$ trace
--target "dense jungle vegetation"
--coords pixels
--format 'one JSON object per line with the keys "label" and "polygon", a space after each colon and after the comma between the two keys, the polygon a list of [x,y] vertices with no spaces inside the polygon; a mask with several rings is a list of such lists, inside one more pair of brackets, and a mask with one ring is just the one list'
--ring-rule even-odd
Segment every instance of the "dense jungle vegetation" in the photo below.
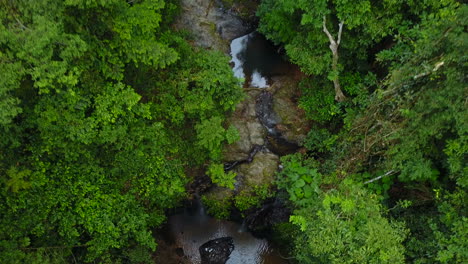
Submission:
{"label": "dense jungle vegetation", "polygon": [[[240,80],[233,77],[228,57],[218,52],[199,49],[190,44],[190,35],[173,29],[172,24],[180,10],[178,0],[17,0],[0,0],[0,263],[148,263],[157,247],[152,232],[165,221],[165,210],[175,206],[186,197],[185,185],[191,181],[188,171],[194,168],[205,168],[216,184],[225,185],[232,176],[222,172],[221,147],[236,140],[238,133],[224,121],[243,96]],[[299,66],[306,77],[301,82],[302,96],[299,102],[313,125],[303,145],[308,151],[282,157],[283,168],[277,175],[278,195],[288,200],[293,211],[290,221],[274,227],[274,239],[287,246],[291,260],[300,263],[468,263],[467,177],[468,126],[467,95],[468,6],[461,1],[449,0],[404,1],[400,0],[261,0],[258,5],[259,32],[284,49],[287,58]]]}

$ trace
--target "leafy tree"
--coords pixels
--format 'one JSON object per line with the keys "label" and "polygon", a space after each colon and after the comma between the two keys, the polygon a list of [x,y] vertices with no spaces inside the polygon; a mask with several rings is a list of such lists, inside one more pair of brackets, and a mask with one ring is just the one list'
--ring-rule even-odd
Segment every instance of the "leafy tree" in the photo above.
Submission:
{"label": "leafy tree", "polygon": [[[233,77],[226,58],[220,54],[197,50],[188,45],[181,34],[171,31],[169,26],[175,9],[174,1],[153,0],[137,1],[86,1],[78,0],[56,1],[1,1],[0,80],[0,188],[0,259],[1,263],[70,262],[74,257],[80,262],[118,263],[123,258],[149,260],[148,254],[157,248],[151,230],[164,221],[164,210],[175,205],[184,195],[186,182],[185,167],[201,165],[213,153],[219,152],[223,142],[235,139],[235,133],[223,127],[223,116],[236,105],[242,96],[238,80]],[[222,130],[223,138],[206,150],[197,142],[202,141],[203,129],[196,128],[215,118],[214,130]]]}
{"label": "leafy tree", "polygon": [[289,192],[289,197],[296,209],[289,220],[299,227],[301,231],[295,242],[296,249],[294,253],[298,262],[303,263],[404,263],[404,248],[402,244],[407,232],[402,224],[387,220],[383,215],[384,209],[380,204],[377,196],[366,191],[363,187],[348,179],[330,188],[329,184],[321,186],[324,182],[321,176],[309,161],[302,161],[298,155],[282,159],[284,168],[279,175],[279,186],[285,188]]}
{"label": "leafy tree", "polygon": [[[416,22],[414,18],[423,14],[423,10],[437,9],[454,1],[427,1],[423,3],[411,1],[407,2],[389,0],[383,1],[374,1],[370,0],[362,1],[318,0],[311,1],[307,0],[287,0],[283,1],[265,0],[260,5],[257,14],[260,18],[259,30],[277,44],[283,44],[287,54],[293,62],[299,65],[304,73],[309,74],[319,75],[322,80],[326,78],[332,81],[335,91],[335,100],[339,102],[344,101],[345,96],[342,90],[340,79],[344,72],[348,74],[361,73],[364,77],[369,68],[373,55],[370,49],[385,40],[398,30],[407,27]],[[323,80],[320,86],[328,86]],[[348,84],[343,90],[349,90]]]}
{"label": "leafy tree", "polygon": [[[466,200],[466,115],[466,96],[459,96],[466,94],[466,56],[463,52],[466,48],[466,18],[467,6],[453,1],[438,4],[428,2],[419,6],[409,2],[409,12],[415,12],[420,20],[405,20],[397,27],[393,47],[377,54],[377,61],[387,67],[389,73],[377,90],[362,105],[363,109],[346,109],[343,122],[337,130],[336,119],[328,121],[332,107],[315,110],[315,115],[321,118],[326,130],[316,130],[311,132],[305,145],[319,161],[305,169],[301,169],[305,175],[320,175],[323,193],[315,198],[299,200],[299,207],[306,202],[317,207],[308,207],[295,213],[293,219],[308,234],[298,245],[313,241],[313,249],[298,248],[297,253],[301,261],[318,262],[333,262],[328,254],[340,251],[339,246],[329,253],[314,235],[323,231],[321,239],[327,240],[340,230],[340,217],[346,214],[346,207],[353,203],[356,209],[361,197],[383,210],[377,199],[365,189],[375,190],[384,194],[383,204],[391,206],[392,216],[406,221],[410,236],[403,241],[398,225],[393,229],[399,238],[393,237],[407,248],[408,260],[418,263],[466,263],[466,244],[462,238],[466,232],[466,211],[461,201]],[[296,169],[287,168],[305,167],[303,161],[287,161],[279,184],[291,193],[304,188]],[[350,230],[359,230],[359,226],[344,225],[345,235]],[[375,255],[376,259],[360,261],[381,263],[387,261]],[[375,221],[384,226],[393,222],[383,218]],[[336,261],[345,263],[359,257],[357,255]],[[320,101],[310,93],[311,99],[307,98],[308,102]],[[368,182],[372,183],[361,186],[355,182]],[[371,234],[364,229],[360,229],[360,234]],[[395,262],[402,261],[403,255],[392,255],[400,258]],[[330,208],[322,202],[329,199]],[[344,67],[343,77],[350,72]],[[328,229],[329,224],[334,222],[333,229]],[[298,199],[290,194],[294,203]],[[396,248],[387,244],[385,248]],[[347,201],[350,196],[355,198]]]}

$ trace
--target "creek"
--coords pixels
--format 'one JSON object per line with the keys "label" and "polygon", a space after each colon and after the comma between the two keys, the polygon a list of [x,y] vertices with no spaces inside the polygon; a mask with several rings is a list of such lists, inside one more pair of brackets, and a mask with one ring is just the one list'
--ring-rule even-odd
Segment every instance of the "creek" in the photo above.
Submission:
{"label": "creek", "polygon": [[[168,218],[168,223],[165,229],[167,239],[173,246],[179,250],[179,256],[183,255],[184,263],[202,264],[199,249],[201,245],[211,240],[223,237],[232,237],[234,248],[226,263],[231,264],[284,264],[289,262],[280,256],[277,249],[266,239],[256,237],[247,230],[246,225],[232,221],[220,220],[207,215],[200,201],[197,197],[192,202]],[[268,88],[271,84],[271,77],[278,74],[286,65],[277,52],[276,48],[259,33],[255,32],[234,39],[231,43],[231,53],[234,73],[237,77],[245,79],[244,88]],[[258,98],[255,108],[258,120],[268,132],[267,134],[279,139],[280,134],[274,129],[278,121],[271,107],[272,101],[272,94],[264,90]],[[250,158],[240,162],[250,162],[259,150],[258,146]],[[270,152],[267,142],[260,150]]]}

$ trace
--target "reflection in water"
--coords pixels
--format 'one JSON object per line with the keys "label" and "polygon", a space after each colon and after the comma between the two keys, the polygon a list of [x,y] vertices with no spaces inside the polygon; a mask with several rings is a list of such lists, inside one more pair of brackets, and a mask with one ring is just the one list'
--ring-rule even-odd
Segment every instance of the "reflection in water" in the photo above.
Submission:
{"label": "reflection in water", "polygon": [[169,228],[172,238],[179,247],[183,248],[184,253],[192,263],[200,264],[199,247],[206,242],[213,239],[229,236],[233,238],[235,247],[226,264],[283,264],[288,263],[279,256],[266,239],[260,239],[256,238],[250,233],[244,231],[242,226],[234,222],[222,220],[218,220],[206,215],[201,205],[197,204],[193,210],[185,210],[185,212],[169,217]]}
{"label": "reflection in water", "polygon": [[274,46],[262,35],[256,32],[254,32],[247,35],[234,39],[231,43],[231,55],[234,66],[233,70],[236,77],[245,79],[248,86],[262,88],[268,87],[268,79],[272,77],[273,75],[281,73],[282,69],[286,64],[277,52]]}

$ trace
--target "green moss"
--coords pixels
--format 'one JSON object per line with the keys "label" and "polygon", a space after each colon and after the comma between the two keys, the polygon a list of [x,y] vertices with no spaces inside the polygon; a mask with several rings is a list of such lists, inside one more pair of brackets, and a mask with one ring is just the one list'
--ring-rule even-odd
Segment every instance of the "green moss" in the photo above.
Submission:
{"label": "green moss", "polygon": [[232,205],[232,197],[230,196],[223,196],[221,197],[216,195],[212,193],[201,196],[202,197],[202,201],[205,206],[207,209],[208,214],[220,219],[225,219],[229,218]]}
{"label": "green moss", "polygon": [[241,191],[234,199],[234,203],[237,209],[241,211],[245,211],[251,208],[260,206],[261,202],[273,195],[269,193],[270,185],[268,184],[264,184],[259,186],[254,186],[248,189]]}

